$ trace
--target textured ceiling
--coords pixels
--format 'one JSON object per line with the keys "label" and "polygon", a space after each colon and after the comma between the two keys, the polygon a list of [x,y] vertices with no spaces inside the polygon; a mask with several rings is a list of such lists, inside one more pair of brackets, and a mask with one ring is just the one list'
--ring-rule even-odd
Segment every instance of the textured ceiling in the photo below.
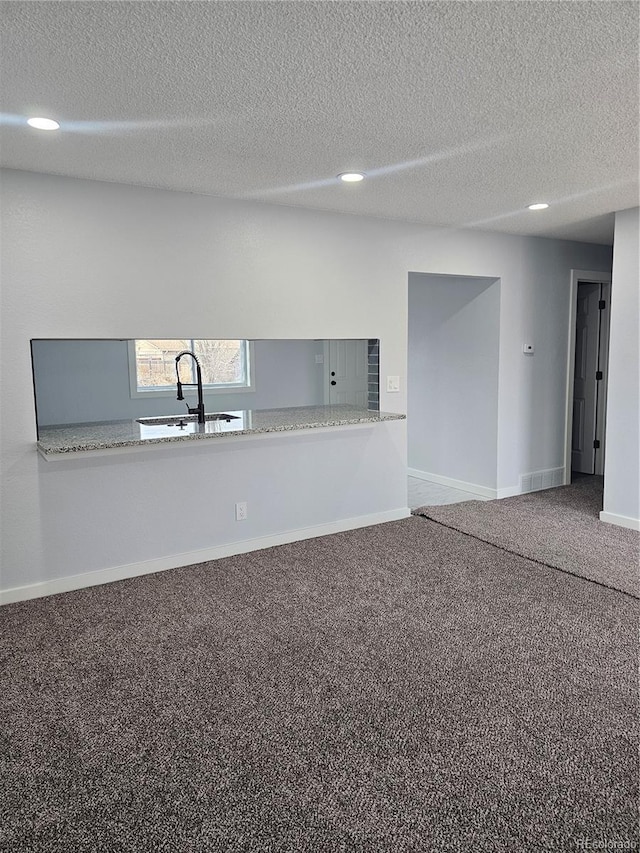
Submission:
{"label": "textured ceiling", "polygon": [[[4,2],[0,3],[1,57],[0,63],[1,165],[13,168],[375,216],[450,227],[467,227],[606,243],[612,240],[612,211],[638,205],[638,34],[640,6],[637,2],[567,2],[505,0],[501,2],[215,2]],[[48,115],[62,122],[59,133],[40,133],[23,124],[28,115]],[[341,185],[334,176],[356,167],[370,176],[359,185]],[[550,202],[549,210],[534,214],[524,208],[538,199]]]}

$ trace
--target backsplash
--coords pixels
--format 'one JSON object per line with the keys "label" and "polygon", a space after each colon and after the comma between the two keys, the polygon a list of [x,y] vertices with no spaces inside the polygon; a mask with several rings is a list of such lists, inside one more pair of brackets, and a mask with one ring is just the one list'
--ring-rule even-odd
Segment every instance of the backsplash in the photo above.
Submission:
{"label": "backsplash", "polygon": [[369,339],[367,352],[368,374],[367,380],[368,382],[368,410],[373,411],[379,411],[380,406],[379,401],[379,339]]}

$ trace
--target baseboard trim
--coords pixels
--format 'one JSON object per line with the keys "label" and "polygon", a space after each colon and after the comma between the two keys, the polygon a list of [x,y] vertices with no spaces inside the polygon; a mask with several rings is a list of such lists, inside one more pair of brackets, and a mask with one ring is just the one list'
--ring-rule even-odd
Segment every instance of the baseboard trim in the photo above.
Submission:
{"label": "baseboard trim", "polygon": [[412,514],[407,507],[365,515],[288,531],[280,533],[160,558],[65,577],[23,586],[0,590],[0,605],[8,604],[104,584],[120,580],[209,561],[271,547],[407,518]]}
{"label": "baseboard trim", "polygon": [[498,488],[496,497],[499,499],[517,496],[523,493],[519,486],[513,486],[511,487]]}
{"label": "baseboard trim", "polygon": [[551,469],[521,476],[519,485],[497,488],[491,488],[411,468],[408,468],[408,476],[413,477],[462,491],[481,497],[492,500],[512,497],[530,492],[562,485],[563,468]]}
{"label": "baseboard trim", "polygon": [[500,496],[498,490],[472,483],[458,480],[448,477],[427,472],[412,468],[408,468],[408,476],[463,491],[474,495],[491,499],[495,499]]}
{"label": "baseboard trim", "polygon": [[600,521],[638,531],[640,531],[640,519],[624,516],[603,511],[601,511],[599,515]]}

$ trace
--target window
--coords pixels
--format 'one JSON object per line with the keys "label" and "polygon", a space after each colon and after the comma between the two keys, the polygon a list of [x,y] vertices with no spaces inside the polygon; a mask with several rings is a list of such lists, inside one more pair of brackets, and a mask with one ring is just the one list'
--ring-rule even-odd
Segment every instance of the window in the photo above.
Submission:
{"label": "window", "polygon": [[[250,343],[245,340],[137,339],[129,342],[129,364],[132,396],[148,395],[161,396],[175,393],[177,380],[175,358],[181,351],[188,350],[194,352],[200,364],[203,386],[206,392],[252,391],[251,350]],[[196,365],[192,358],[183,357],[178,364],[181,383],[196,383]]]}

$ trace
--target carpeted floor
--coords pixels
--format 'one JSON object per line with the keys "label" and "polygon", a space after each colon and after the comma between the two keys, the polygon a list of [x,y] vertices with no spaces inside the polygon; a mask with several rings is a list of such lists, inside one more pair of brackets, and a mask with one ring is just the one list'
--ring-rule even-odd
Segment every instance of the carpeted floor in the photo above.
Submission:
{"label": "carpeted floor", "polygon": [[453,505],[420,507],[414,513],[522,556],[640,597],[640,537],[638,532],[598,521],[602,507],[603,477],[580,477],[569,486],[550,489],[491,502],[473,501]]}
{"label": "carpeted floor", "polygon": [[3,624],[1,706],[3,735],[0,849],[13,853],[249,851],[400,853],[436,851],[575,851],[590,843],[593,849],[631,849],[638,841],[637,600],[626,594],[539,564],[423,518],[414,518],[5,607],[0,612]]}

